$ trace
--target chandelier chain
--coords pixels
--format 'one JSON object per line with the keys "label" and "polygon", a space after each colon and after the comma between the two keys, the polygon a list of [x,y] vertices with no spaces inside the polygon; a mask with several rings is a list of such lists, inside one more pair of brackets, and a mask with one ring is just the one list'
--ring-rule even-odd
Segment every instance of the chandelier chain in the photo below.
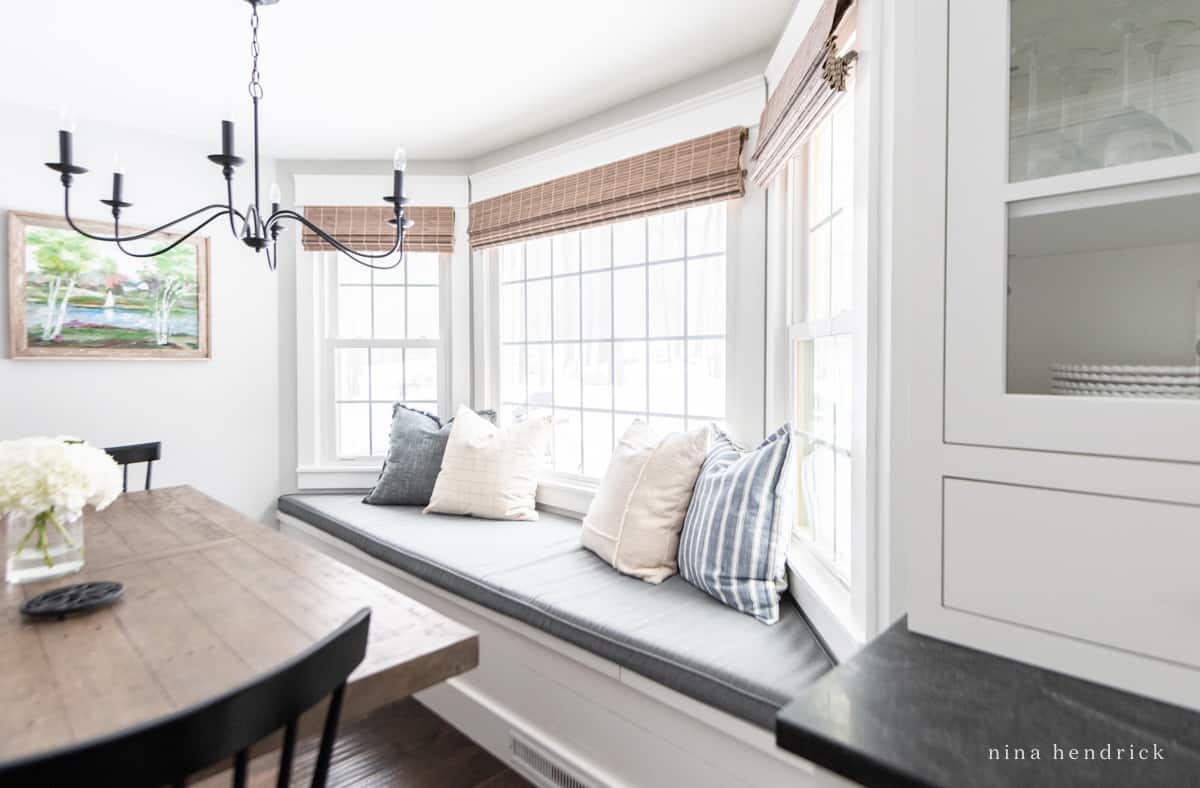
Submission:
{"label": "chandelier chain", "polygon": [[248,89],[250,96],[255,100],[262,99],[263,92],[258,65],[260,50],[258,37],[259,21],[257,2],[251,2],[252,12],[251,20],[252,40],[251,44],[252,64],[251,77]]}

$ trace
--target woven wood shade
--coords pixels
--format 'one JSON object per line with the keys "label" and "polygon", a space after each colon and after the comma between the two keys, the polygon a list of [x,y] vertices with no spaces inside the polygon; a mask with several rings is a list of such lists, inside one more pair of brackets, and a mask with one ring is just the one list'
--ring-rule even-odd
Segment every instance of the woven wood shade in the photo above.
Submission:
{"label": "woven wood shade", "polygon": [[741,197],[744,193],[744,173],[739,159],[748,130],[736,127],[471,204],[469,234],[472,248],[481,248],[598,225],[695,204]]}
{"label": "woven wood shade", "polygon": [[[303,215],[352,249],[368,252],[385,252],[391,249],[395,238],[395,227],[387,222],[394,217],[392,206],[305,206]],[[453,249],[454,209],[449,207],[435,207],[405,206],[405,215],[416,223],[405,234],[404,251],[451,253]],[[302,246],[305,251],[331,251],[335,249],[306,227],[302,234]]]}
{"label": "woven wood shade", "polygon": [[849,70],[857,56],[855,51],[839,52],[838,33],[844,36],[854,19],[846,17],[855,0],[824,0],[812,25],[769,98],[760,120],[758,144],[752,156],[753,165],[751,175],[755,183],[764,187],[770,183],[797,149],[812,133],[841,93],[845,91]]}

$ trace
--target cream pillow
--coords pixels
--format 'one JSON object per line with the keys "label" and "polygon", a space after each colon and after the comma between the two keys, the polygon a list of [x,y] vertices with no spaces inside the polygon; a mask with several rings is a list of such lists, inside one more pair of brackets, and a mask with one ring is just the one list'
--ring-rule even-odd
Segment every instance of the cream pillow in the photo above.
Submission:
{"label": "cream pillow", "polygon": [[460,406],[455,417],[429,504],[424,511],[505,520],[538,520],[535,503],[538,472],[544,461],[552,427],[550,417],[533,418],[504,428],[499,428],[466,406]]}
{"label": "cream pillow", "polygon": [[710,431],[707,427],[689,432],[675,432],[661,438],[642,421],[636,419],[620,438],[609,465],[583,521],[581,543],[623,573],[657,584],[677,572],[676,559],[681,530],[699,471],[707,455]]}

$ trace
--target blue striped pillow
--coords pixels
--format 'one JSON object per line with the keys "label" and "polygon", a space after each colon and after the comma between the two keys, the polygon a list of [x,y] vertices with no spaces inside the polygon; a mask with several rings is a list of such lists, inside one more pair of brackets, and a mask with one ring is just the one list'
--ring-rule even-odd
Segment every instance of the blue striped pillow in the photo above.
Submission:
{"label": "blue striped pillow", "polygon": [[790,427],[786,424],[751,451],[738,446],[723,432],[715,427],[711,448],[698,477],[682,531],[678,557],[679,572],[685,580],[730,607],[749,614],[770,625],[779,620],[779,593],[786,588],[786,551],[789,535],[789,477],[791,457]]}

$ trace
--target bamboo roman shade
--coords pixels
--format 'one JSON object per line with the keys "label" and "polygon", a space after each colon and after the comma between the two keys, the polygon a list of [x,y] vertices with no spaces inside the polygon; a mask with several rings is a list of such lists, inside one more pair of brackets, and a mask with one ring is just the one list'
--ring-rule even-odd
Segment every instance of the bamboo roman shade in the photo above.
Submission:
{"label": "bamboo roman shade", "polygon": [[752,177],[755,183],[764,187],[776,176],[799,145],[803,143],[818,125],[840,93],[844,92],[850,68],[856,57],[856,51],[839,51],[838,37],[839,27],[851,9],[855,0],[824,0],[813,23],[770,97],[760,119],[758,143],[752,157],[753,162]]}
{"label": "bamboo roman shade", "polygon": [[[305,206],[304,215],[347,246],[367,252],[385,252],[391,249],[395,239],[395,227],[387,221],[394,218],[393,207],[386,206]],[[404,251],[451,253],[453,249],[454,209],[449,207],[435,207],[405,206],[405,215],[415,223],[405,234]],[[305,251],[331,251],[335,249],[306,227],[302,235],[302,246]]]}
{"label": "bamboo roman shade", "polygon": [[616,221],[695,204],[741,197],[744,193],[744,173],[739,159],[748,130],[736,127],[471,204],[469,234],[472,248],[487,247]]}

